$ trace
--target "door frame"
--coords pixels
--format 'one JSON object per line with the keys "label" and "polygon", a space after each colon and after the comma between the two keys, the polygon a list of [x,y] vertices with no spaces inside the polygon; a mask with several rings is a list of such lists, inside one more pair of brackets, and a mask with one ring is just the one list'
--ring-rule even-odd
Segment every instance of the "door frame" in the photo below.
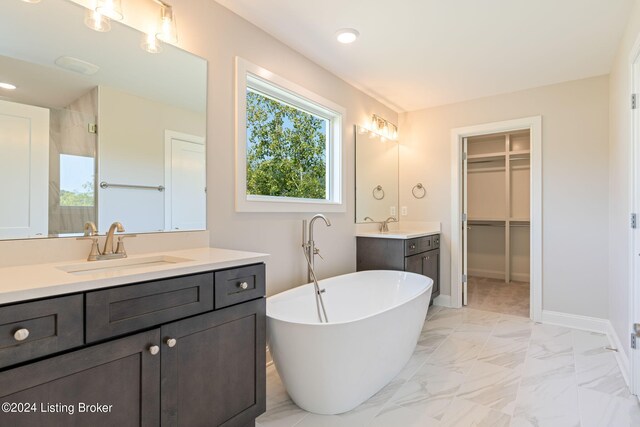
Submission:
{"label": "door frame", "polygon": [[[628,258],[628,267],[629,283],[628,296],[629,306],[628,331],[633,332],[633,324],[640,320],[640,257],[635,255],[640,253],[640,230],[629,227]],[[640,164],[640,109],[630,108],[631,137],[628,160],[629,172],[629,213],[639,213],[640,201],[640,173],[636,171]],[[640,94],[640,36],[638,36],[631,51],[629,59],[631,94]],[[629,348],[629,379],[628,383],[631,393],[636,395],[640,401],[640,351]],[[621,340],[624,342],[624,335]]]}
{"label": "door frame", "polygon": [[206,184],[207,163],[206,158],[206,139],[203,137],[191,134],[165,129],[164,160],[164,184],[165,230],[171,231],[172,221],[172,175],[172,140],[177,139],[204,146],[205,148],[205,186]]}
{"label": "door frame", "polygon": [[463,139],[469,137],[522,130],[530,130],[530,195],[531,199],[530,214],[530,319],[539,322],[542,318],[542,116],[534,116],[519,119],[488,123],[451,129],[451,196],[451,306],[455,308],[462,308],[462,216],[463,178],[462,157],[463,151],[462,147]]}

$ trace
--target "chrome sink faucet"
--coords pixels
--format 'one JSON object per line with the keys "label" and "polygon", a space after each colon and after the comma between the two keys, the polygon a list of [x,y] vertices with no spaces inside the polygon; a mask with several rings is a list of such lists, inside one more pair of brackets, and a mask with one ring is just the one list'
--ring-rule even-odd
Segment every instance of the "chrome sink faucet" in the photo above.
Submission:
{"label": "chrome sink faucet", "polygon": [[365,221],[369,221],[380,224],[379,225],[379,232],[383,233],[388,232],[389,232],[388,224],[391,222],[398,222],[397,218],[393,216],[388,217],[386,220],[382,221],[376,221],[372,219],[372,218],[368,216],[364,218]]}
{"label": "chrome sink faucet", "polygon": [[381,232],[389,232],[388,224],[391,222],[398,222],[398,220],[393,216],[391,216],[389,217],[381,223]]}
{"label": "chrome sink faucet", "polygon": [[116,230],[121,233],[126,231],[123,226],[120,222],[114,222],[110,227],[107,233],[103,251],[102,252],[102,256],[110,255],[114,254],[113,241],[114,235]]}
{"label": "chrome sink faucet", "polygon": [[121,233],[125,231],[123,225],[119,222],[114,222],[110,227],[106,237],[103,250],[100,250],[99,245],[99,234],[95,225],[96,224],[90,221],[84,225],[84,236],[77,239],[80,240],[91,240],[92,242],[90,253],[87,259],[89,261],[104,260],[111,259],[126,258],[127,254],[124,245],[123,238],[136,237],[136,234],[122,235],[117,236],[117,244],[114,252],[114,236],[116,231]]}

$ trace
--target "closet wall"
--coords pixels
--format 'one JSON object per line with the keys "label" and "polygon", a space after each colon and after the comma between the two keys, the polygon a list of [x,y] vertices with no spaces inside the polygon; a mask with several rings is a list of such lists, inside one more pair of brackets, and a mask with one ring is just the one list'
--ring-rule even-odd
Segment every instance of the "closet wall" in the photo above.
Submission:
{"label": "closet wall", "polygon": [[476,137],[467,139],[467,184],[468,240],[467,250],[469,275],[503,280],[508,282],[512,280],[529,282],[530,200],[530,139],[529,130],[504,134],[496,134]]}

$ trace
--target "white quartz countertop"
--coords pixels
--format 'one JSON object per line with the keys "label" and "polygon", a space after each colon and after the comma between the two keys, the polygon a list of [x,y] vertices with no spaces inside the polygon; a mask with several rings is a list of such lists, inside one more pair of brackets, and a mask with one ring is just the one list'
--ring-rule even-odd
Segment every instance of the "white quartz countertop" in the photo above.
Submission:
{"label": "white quartz countertop", "polygon": [[113,261],[96,261],[90,262],[83,260],[0,268],[0,304],[3,304],[84,291],[138,282],[160,279],[165,277],[189,274],[263,262],[267,260],[268,254],[213,248],[199,248],[176,251],[167,251],[159,253],[148,253],[137,255],[131,255],[126,259],[132,261],[154,258],[180,259],[180,262],[158,265],[154,264],[130,266],[125,269],[115,269],[75,274],[64,271],[64,269],[71,270],[79,266],[89,266],[108,265]]}
{"label": "white quartz countertop", "polygon": [[440,229],[430,228],[432,229],[416,229],[414,230],[408,229],[390,230],[389,232],[369,231],[360,231],[356,233],[357,238],[358,237],[385,238],[388,239],[409,239],[426,236],[438,234],[440,233]]}

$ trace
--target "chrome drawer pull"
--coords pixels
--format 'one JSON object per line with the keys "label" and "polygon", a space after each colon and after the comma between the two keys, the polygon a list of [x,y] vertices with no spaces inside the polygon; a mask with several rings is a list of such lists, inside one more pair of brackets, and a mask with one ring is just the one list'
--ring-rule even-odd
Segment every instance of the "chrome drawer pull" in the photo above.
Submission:
{"label": "chrome drawer pull", "polygon": [[28,338],[29,334],[30,334],[29,330],[25,328],[21,328],[16,331],[13,336],[16,341],[23,341]]}
{"label": "chrome drawer pull", "polygon": [[238,287],[243,290],[249,289],[248,288],[249,286],[247,282],[243,282],[238,285]]}
{"label": "chrome drawer pull", "polygon": [[148,350],[151,355],[156,355],[158,354],[160,350],[159,346],[155,345],[151,345]]}
{"label": "chrome drawer pull", "polygon": [[168,338],[166,341],[166,345],[171,348],[175,347],[177,343],[177,340],[173,338]]}

